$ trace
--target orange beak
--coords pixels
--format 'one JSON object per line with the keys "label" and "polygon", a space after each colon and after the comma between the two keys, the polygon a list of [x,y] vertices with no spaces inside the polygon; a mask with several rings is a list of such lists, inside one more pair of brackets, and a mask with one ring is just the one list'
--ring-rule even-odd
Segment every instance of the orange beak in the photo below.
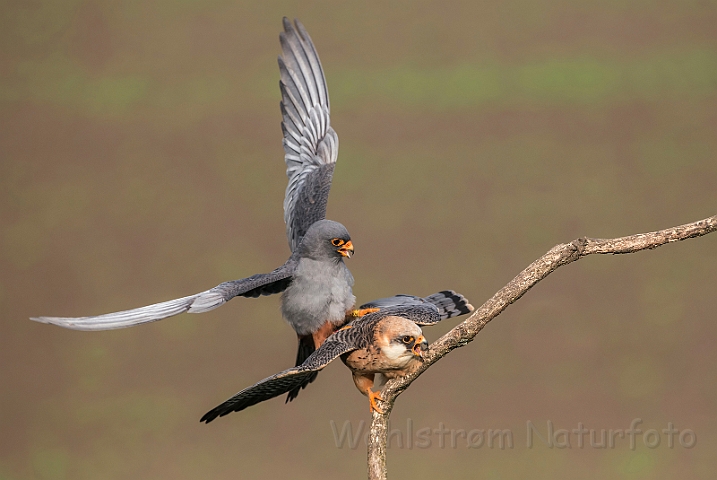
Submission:
{"label": "orange beak", "polygon": [[412,349],[415,356],[422,358],[424,354],[428,349],[428,344],[426,340],[422,334],[416,341]]}
{"label": "orange beak", "polygon": [[354,248],[351,241],[348,241],[337,250],[341,255],[345,257],[350,258],[354,251]]}

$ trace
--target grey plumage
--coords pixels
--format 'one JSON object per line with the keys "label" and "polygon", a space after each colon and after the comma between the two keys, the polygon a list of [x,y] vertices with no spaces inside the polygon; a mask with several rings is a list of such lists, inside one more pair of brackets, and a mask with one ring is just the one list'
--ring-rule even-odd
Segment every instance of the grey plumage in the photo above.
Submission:
{"label": "grey plumage", "polygon": [[[464,296],[452,290],[445,290],[433,294],[423,298],[411,295],[401,294],[391,297],[374,300],[360,306],[359,309],[376,308],[385,308],[397,306],[422,305],[427,303],[435,305],[438,309],[441,321],[443,320],[472,312],[474,308]],[[418,325],[427,325],[420,323]]]}
{"label": "grey plumage", "polygon": [[[36,321],[78,330],[106,330],[133,326],[155,321],[182,313],[201,313],[217,308],[236,296],[255,297],[283,292],[290,287],[298,272],[301,287],[295,287],[292,292],[303,291],[321,296],[321,288],[329,287],[332,294],[329,310],[335,318],[338,305],[353,304],[351,289],[354,281],[343,262],[323,259],[317,263],[326,263],[325,267],[300,262],[303,257],[311,257],[312,248],[318,248],[315,242],[298,253],[302,240],[312,225],[325,218],[326,208],[334,167],[338,153],[338,137],[330,126],[328,91],[318,55],[308,34],[299,21],[294,27],[285,17],[283,23],[285,32],[280,34],[282,55],[279,59],[282,99],[281,103],[283,140],[288,180],[284,204],[286,229],[292,254],[285,264],[266,274],[257,274],[247,278],[226,282],[204,292],[143,307],[95,316],[75,317],[31,317]],[[285,317],[292,326],[297,325],[302,332],[321,321],[310,317],[323,314],[325,309],[302,310],[303,306],[311,309],[312,301],[301,302],[296,293],[290,293],[285,298],[282,310],[291,315],[300,313],[299,317]],[[335,222],[326,221],[321,228],[341,230],[348,236],[345,227]],[[320,280],[312,289],[306,286],[316,280]],[[322,275],[335,275],[328,279]]]}
{"label": "grey plumage", "polygon": [[283,53],[279,58],[282,121],[283,141],[289,182],[286,191],[284,205],[287,234],[291,249],[295,251],[307,229],[316,221],[324,218],[334,167],[338,154],[338,136],[330,125],[330,108],[328,90],[319,58],[313,43],[302,24],[296,19],[294,28],[288,18],[283,18],[284,32],[279,35]]}
{"label": "grey plumage", "polygon": [[[424,324],[434,324],[441,320],[438,308],[434,304],[425,303],[389,307],[354,320],[332,335],[300,365],[269,377],[241,391],[205,414],[200,421],[208,423],[218,417],[243,410],[248,407],[291,391],[305,382],[309,377],[322,369],[335,359],[355,350],[370,350],[376,347],[376,329],[382,320],[399,317],[412,321],[417,325]],[[384,368],[374,373],[381,373]]]}
{"label": "grey plumage", "polygon": [[[338,152],[338,138],[330,123],[330,108],[328,90],[319,58],[311,39],[301,23],[296,20],[294,26],[284,17],[283,22],[284,32],[280,34],[282,53],[279,60],[283,141],[288,180],[284,203],[284,216],[291,255],[285,263],[271,272],[223,283],[200,293],[143,307],[101,315],[81,317],[33,317],[32,320],[78,330],[98,331],[140,325],[183,313],[201,313],[217,308],[236,296],[256,297],[284,292],[282,296],[282,314],[299,336],[299,346],[296,363],[301,366],[335,329],[344,324],[355,301],[352,291],[353,277],[342,260],[354,251],[349,234],[343,225],[325,219],[327,203]],[[377,308],[392,308],[397,305],[422,307],[424,303],[431,304],[439,311],[439,319],[465,313],[467,303],[443,293],[425,299],[409,296],[398,296],[373,302]],[[299,390],[315,379],[319,368],[301,376],[301,381],[293,384],[288,400],[295,398]]]}
{"label": "grey plumage", "polygon": [[122,328],[143,324],[183,313],[203,313],[214,309],[222,305],[236,296],[255,297],[277,293],[284,291],[291,282],[298,263],[298,255],[292,255],[287,262],[268,274],[258,274],[243,279],[225,282],[209,290],[193,295],[134,309],[94,316],[80,317],[31,317],[32,320],[42,323],[52,324],[75,330],[98,331]]}
{"label": "grey plumage", "polygon": [[298,250],[299,259],[291,283],[282,295],[282,314],[300,336],[313,334],[328,321],[337,326],[345,323],[346,313],[354,307],[355,299],[351,289],[355,280],[344,263],[342,257],[328,240],[335,238],[350,242],[348,231],[340,224],[327,220],[321,220],[313,225],[306,234]]}
{"label": "grey plumage", "polygon": [[158,320],[182,313],[201,313],[217,308],[236,296],[255,297],[286,291],[282,298],[282,311],[286,319],[300,335],[310,334],[327,321],[338,324],[343,324],[346,312],[352,308],[355,298],[351,292],[353,277],[342,261],[343,257],[331,243],[332,239],[339,237],[345,242],[351,242],[348,232],[342,224],[328,220],[317,221],[307,232],[305,244],[280,267],[267,274],[258,274],[244,279],[226,282],[198,294],[134,309],[90,317],[32,317],[34,321],[58,325],[70,329],[95,331],[128,327]]}

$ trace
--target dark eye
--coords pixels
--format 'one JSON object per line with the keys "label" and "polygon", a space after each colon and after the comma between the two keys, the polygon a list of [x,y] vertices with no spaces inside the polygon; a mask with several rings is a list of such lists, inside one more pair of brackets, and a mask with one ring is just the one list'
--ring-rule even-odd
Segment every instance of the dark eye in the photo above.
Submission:
{"label": "dark eye", "polygon": [[414,341],[414,337],[410,336],[405,336],[401,339],[403,343],[408,344],[412,343]]}
{"label": "dark eye", "polygon": [[338,238],[335,238],[331,240],[332,245],[338,247],[344,244],[344,242],[343,240]]}

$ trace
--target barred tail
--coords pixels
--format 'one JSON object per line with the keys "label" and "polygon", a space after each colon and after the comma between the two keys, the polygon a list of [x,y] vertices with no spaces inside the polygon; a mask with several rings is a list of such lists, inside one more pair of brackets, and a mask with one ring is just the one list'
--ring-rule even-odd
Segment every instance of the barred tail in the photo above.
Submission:
{"label": "barred tail", "polygon": [[452,290],[446,290],[431,295],[424,298],[427,301],[437,306],[442,320],[465,314],[472,312],[474,308],[464,296]]}

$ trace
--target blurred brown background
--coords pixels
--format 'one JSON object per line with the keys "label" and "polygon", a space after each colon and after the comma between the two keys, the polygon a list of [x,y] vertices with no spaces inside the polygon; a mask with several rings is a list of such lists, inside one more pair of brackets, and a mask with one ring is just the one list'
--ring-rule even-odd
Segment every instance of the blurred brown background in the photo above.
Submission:
{"label": "blurred brown background", "polygon": [[[460,2],[61,1],[2,1],[0,15],[0,474],[0,479],[108,479],[365,478],[365,447],[336,449],[329,421],[369,421],[368,401],[357,392],[345,367],[334,363],[291,405],[278,398],[204,426],[197,421],[204,412],[251,383],[293,365],[296,338],[280,317],[278,297],[236,300],[211,313],[178,317],[138,328],[98,333],[75,332],[28,321],[31,315],[91,315],[139,306],[202,291],[223,281],[273,269],[289,255],[281,213],[285,185],[276,59],[282,15],[301,18],[317,45],[331,92],[332,122],[342,141],[328,213],[351,231],[358,253],[350,262],[359,301],[399,293],[427,294],[450,287],[462,292],[478,305],[551,246],[580,236],[611,237],[668,227],[717,214],[717,1],[568,1],[531,0]],[[717,278],[717,235],[630,256],[590,258],[557,271],[487,327],[473,343],[441,361],[400,398],[392,417],[395,428],[413,428],[512,429],[514,449],[441,447],[389,450],[391,478],[548,478],[633,479],[712,478],[717,467],[717,325],[714,306]],[[692,429],[698,437],[694,448],[645,447],[641,439],[633,452],[622,439],[611,449],[571,448],[526,447],[526,422],[531,420],[544,435],[550,419],[556,428],[626,429],[634,418],[643,419],[642,429]],[[432,340],[457,322],[425,330]]]}

